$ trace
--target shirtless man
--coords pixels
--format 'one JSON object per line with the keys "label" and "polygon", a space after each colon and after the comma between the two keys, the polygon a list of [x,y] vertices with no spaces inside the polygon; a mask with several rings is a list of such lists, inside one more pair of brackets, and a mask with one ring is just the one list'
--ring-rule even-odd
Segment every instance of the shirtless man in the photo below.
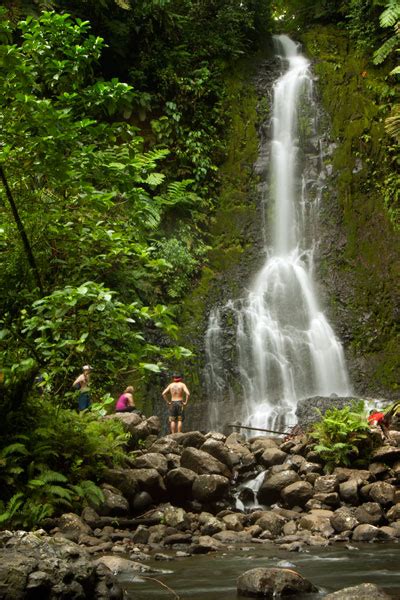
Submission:
{"label": "shirtless man", "polygon": [[[184,407],[187,405],[190,395],[189,391],[183,380],[182,376],[178,374],[173,374],[173,380],[162,393],[163,398],[167,402],[169,409],[169,420],[171,433],[180,432],[182,431],[182,424]],[[170,394],[170,399],[168,400],[168,394]],[[176,427],[176,421],[177,423],[177,430]]]}

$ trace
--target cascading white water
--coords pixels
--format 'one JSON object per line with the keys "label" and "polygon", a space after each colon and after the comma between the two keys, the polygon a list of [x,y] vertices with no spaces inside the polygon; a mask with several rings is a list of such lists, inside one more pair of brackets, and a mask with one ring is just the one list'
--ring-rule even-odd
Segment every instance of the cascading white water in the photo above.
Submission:
{"label": "cascading white water", "polygon": [[[307,198],[307,183],[299,169],[299,109],[303,106],[302,118],[312,127],[316,116],[309,113],[312,106],[312,85],[308,61],[298,53],[296,44],[286,36],[276,36],[279,55],[288,68],[274,85],[269,195],[265,200],[267,205],[273,204],[273,245],[265,248],[266,258],[265,264],[255,278],[247,298],[231,301],[222,310],[211,313],[206,340],[207,367],[206,371],[210,387],[210,398],[214,397],[211,410],[211,426],[215,428],[223,419],[215,393],[223,389],[224,368],[221,353],[221,312],[229,311],[235,316],[238,371],[244,397],[234,415],[248,426],[280,429],[295,422],[295,409],[299,399],[316,395],[328,396],[333,393],[343,396],[349,395],[350,391],[342,347],[318,304],[312,276],[313,264],[315,217],[322,186],[316,176],[314,197]],[[268,238],[264,230],[264,239]]]}

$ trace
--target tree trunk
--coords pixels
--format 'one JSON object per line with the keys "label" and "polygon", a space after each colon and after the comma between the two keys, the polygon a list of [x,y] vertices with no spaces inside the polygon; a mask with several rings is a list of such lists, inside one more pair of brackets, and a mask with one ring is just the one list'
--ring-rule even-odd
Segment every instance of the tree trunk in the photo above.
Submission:
{"label": "tree trunk", "polygon": [[23,244],[24,250],[36,284],[39,289],[41,296],[44,296],[44,291],[40,275],[25,229],[14,200],[4,172],[3,166],[0,164],[0,177],[3,183],[8,201]]}

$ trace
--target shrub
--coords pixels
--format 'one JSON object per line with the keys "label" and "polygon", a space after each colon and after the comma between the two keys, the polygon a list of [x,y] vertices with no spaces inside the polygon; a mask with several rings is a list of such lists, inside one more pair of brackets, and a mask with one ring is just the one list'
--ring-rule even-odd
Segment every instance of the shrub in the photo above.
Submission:
{"label": "shrub", "polygon": [[366,415],[364,409],[364,403],[361,401],[353,406],[340,409],[335,408],[327,410],[322,420],[315,424],[309,435],[315,442],[313,449],[325,463],[325,470],[331,472],[335,466],[349,466],[353,464],[357,466],[364,464],[367,460],[373,444]]}

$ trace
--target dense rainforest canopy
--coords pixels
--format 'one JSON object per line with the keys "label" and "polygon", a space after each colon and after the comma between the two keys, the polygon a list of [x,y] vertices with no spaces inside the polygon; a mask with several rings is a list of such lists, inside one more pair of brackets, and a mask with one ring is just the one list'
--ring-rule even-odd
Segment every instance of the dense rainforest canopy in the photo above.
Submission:
{"label": "dense rainforest canopy", "polygon": [[[179,366],[192,351],[178,344],[179,316],[184,296],[207,260],[209,226],[217,207],[221,165],[225,158],[232,94],[226,82],[242,59],[268,46],[272,32],[284,30],[295,33],[319,23],[330,23],[347,32],[356,52],[366,56],[371,65],[383,65],[386,79],[381,91],[382,119],[386,119],[384,175],[380,182],[382,199],[394,228],[399,228],[399,160],[400,118],[396,86],[400,72],[395,62],[400,46],[400,11],[397,1],[351,0],[347,2],[282,0],[200,0],[35,0],[6,0],[0,14],[0,258],[0,405],[2,409],[0,467],[3,521],[15,521],[18,508],[22,525],[33,526],[60,504],[66,506],[99,492],[93,483],[110,457],[123,461],[124,434],[117,424],[107,425],[97,419],[118,389],[134,383],[139,400],[148,377]],[[72,382],[85,362],[94,366],[92,387],[95,404],[91,413],[76,414]],[[40,374],[42,394],[35,382]]]}

